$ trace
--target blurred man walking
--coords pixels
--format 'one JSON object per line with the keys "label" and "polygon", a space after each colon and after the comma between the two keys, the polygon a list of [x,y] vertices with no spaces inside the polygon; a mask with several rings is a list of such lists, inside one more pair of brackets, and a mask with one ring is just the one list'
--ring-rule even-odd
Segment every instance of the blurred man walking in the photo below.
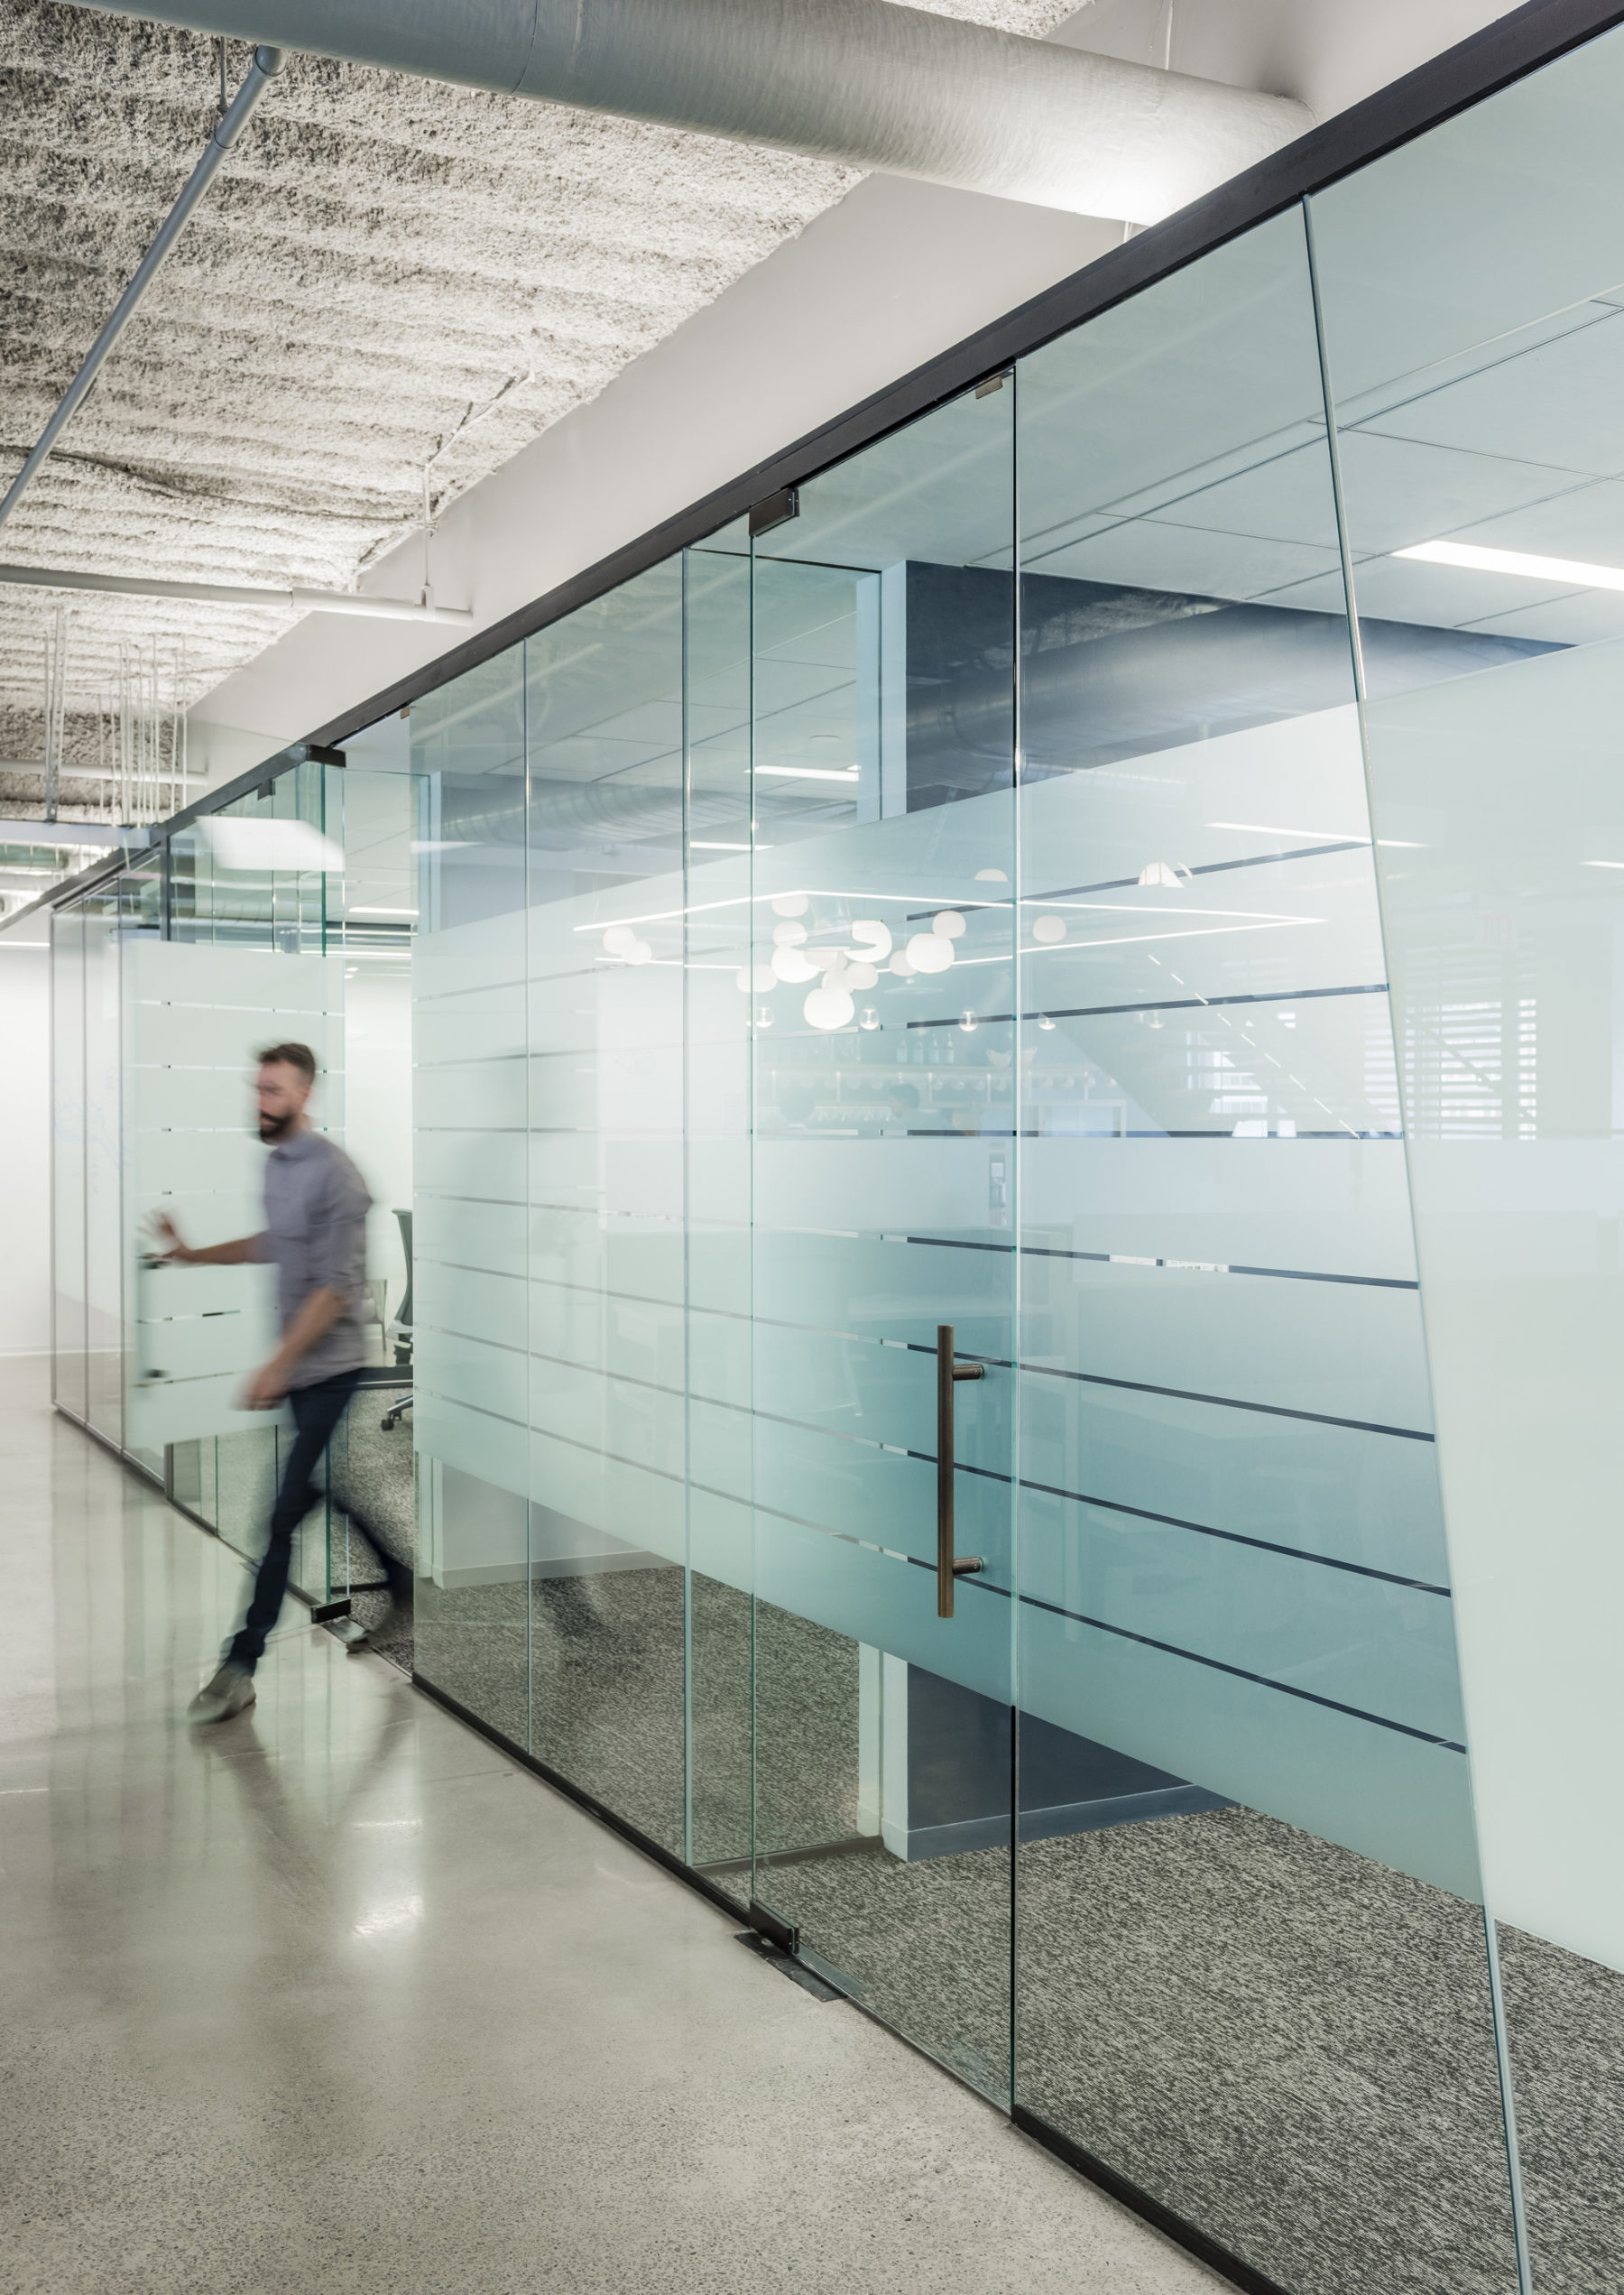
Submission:
{"label": "blurred man walking", "polygon": [[[253,1676],[281,1610],[289,1580],[294,1533],[322,1495],[313,1476],[343,1417],[366,1358],[361,1309],[365,1277],[365,1217],[372,1199],[356,1167],[339,1147],[311,1129],[307,1106],[316,1080],[316,1060],[309,1046],[289,1041],[260,1054],[257,1081],[260,1138],[271,1147],[264,1180],[265,1226],[259,1234],[198,1249],[186,1245],[167,1216],[153,1220],[171,1261],[197,1265],[275,1262],[282,1337],[276,1353],[250,1377],[243,1399],[246,1408],[271,1410],[288,1401],[296,1430],[273,1506],[269,1536],[244,1624],[227,1647],[220,1668],[190,1705],[194,1719],[208,1722],[226,1720],[254,1702]],[[411,1611],[412,1577],[361,1515],[346,1505],[350,1524],[375,1550],[389,1588],[392,1608],[374,1638],[387,1640]],[[359,1649],[374,1637],[362,1636],[348,1645]]]}

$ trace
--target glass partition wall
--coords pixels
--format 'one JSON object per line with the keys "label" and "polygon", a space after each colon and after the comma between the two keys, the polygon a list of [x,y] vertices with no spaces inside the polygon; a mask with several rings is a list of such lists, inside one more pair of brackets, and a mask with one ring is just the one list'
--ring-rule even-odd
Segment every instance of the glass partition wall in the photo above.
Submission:
{"label": "glass partition wall", "polygon": [[202,1294],[140,1263],[138,1217],[160,1198],[218,1225],[249,1215],[258,1151],[243,1128],[244,1048],[280,1032],[321,1046],[325,1113],[374,1182],[380,1378],[411,1356],[411,1410],[355,1412],[332,1508],[309,1529],[302,1583],[368,1599],[344,1541],[344,1476],[417,1552],[416,1675],[1248,2286],[1308,2295],[1605,2295],[1617,2279],[1624,2099],[1611,1399],[1619,1328],[1617,611],[1624,571],[1613,364],[1624,292],[1612,34],[1214,249],[378,721],[331,763],[282,773],[55,921],[57,1398],[245,1546],[264,1504],[278,1434],[232,1414],[232,1373],[256,1343],[249,1291]]}
{"label": "glass partition wall", "polygon": [[[410,804],[402,726],[398,759],[359,755],[353,772],[306,763],[189,828],[54,913],[56,1393],[59,1405],[164,1483],[171,1495],[248,1557],[257,1554],[290,1430],[281,1419],[236,1407],[243,1375],[273,1344],[267,1269],[166,1267],[149,1249],[152,1213],[167,1211],[190,1242],[209,1243],[258,1228],[263,1154],[254,1132],[253,1064],[258,1049],[291,1038],[310,1044],[321,1069],[314,1120],[354,1153],[374,1189],[366,1306],[380,1403],[408,1389],[411,1202]],[[295,1556],[294,1584],[312,1602],[374,1592],[370,1559],[355,1578],[343,1498],[353,1484],[408,1557],[415,1541],[415,1476],[410,1430],[383,1429],[366,1397],[332,1458],[332,1501],[307,1522]]]}

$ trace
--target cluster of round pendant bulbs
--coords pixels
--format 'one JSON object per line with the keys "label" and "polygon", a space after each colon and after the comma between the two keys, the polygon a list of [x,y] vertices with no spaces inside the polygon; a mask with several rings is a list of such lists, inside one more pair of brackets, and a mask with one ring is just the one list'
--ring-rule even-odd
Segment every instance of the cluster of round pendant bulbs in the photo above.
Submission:
{"label": "cluster of round pendant bulbs", "polygon": [[641,964],[649,962],[652,957],[651,944],[641,939],[632,926],[626,924],[612,925],[605,930],[603,938],[604,953],[629,963]]}
{"label": "cluster of round pendant bulbs", "polygon": [[[772,956],[739,967],[734,978],[739,991],[761,998],[781,985],[807,986],[802,1013],[808,1026],[826,1032],[847,1027],[857,1015],[855,996],[877,987],[882,968],[902,980],[945,974],[955,962],[955,943],[967,932],[965,914],[949,907],[935,913],[928,930],[914,933],[899,948],[888,925],[879,919],[854,919],[848,927],[849,945],[811,945],[806,917],[811,900],[805,893],[789,893],[773,898]],[[632,965],[651,962],[653,948],[628,924],[606,928],[602,943],[604,955]],[[1056,946],[1066,938],[1066,920],[1053,913],[1039,915],[1031,925],[1033,939],[1041,946]],[[881,1025],[877,1012],[865,1006],[858,1023],[870,1031]],[[770,1007],[761,1005],[758,1024],[770,1025]],[[959,1024],[969,1032],[976,1022],[968,1013]]]}
{"label": "cluster of round pendant bulbs", "polygon": [[[928,930],[915,933],[900,948],[889,926],[879,919],[855,918],[848,927],[849,945],[811,946],[809,928],[803,921],[811,902],[805,893],[786,893],[774,899],[773,953],[770,961],[741,967],[735,978],[742,992],[761,994],[780,982],[790,986],[810,985],[802,1006],[805,1022],[813,1028],[828,1032],[845,1027],[856,1017],[855,996],[877,986],[881,967],[902,979],[944,972],[954,963],[954,944],[967,930],[964,914],[950,908],[937,913]],[[860,1024],[872,1029],[881,1024],[872,1007],[865,1007]]]}

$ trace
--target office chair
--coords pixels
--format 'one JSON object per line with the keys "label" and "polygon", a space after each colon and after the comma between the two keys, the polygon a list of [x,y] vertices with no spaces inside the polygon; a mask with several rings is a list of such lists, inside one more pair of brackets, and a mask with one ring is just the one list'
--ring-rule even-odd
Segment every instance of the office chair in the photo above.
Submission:
{"label": "office chair", "polygon": [[[412,1211],[396,1208],[395,1215],[400,1229],[406,1268],[406,1288],[401,1305],[388,1329],[387,1337],[393,1342],[396,1366],[412,1364],[413,1279]],[[410,1392],[392,1406],[381,1421],[381,1430],[391,1430],[412,1411],[414,1396]]]}

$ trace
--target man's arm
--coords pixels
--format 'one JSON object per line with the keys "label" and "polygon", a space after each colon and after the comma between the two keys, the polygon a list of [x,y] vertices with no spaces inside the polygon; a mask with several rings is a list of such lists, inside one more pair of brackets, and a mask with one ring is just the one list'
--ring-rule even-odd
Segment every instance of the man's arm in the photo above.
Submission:
{"label": "man's arm", "polygon": [[296,1362],[322,1338],[346,1306],[344,1293],[325,1286],[310,1292],[288,1327],[278,1352],[252,1375],[244,1393],[244,1406],[250,1409],[273,1409],[285,1396],[290,1374]]}
{"label": "man's arm", "polygon": [[162,1254],[171,1263],[190,1264],[237,1264],[255,1262],[261,1256],[259,1247],[262,1238],[256,1235],[234,1239],[210,1246],[194,1248],[186,1245],[167,1214],[161,1211],[152,1213],[151,1223],[153,1233],[166,1247]]}

